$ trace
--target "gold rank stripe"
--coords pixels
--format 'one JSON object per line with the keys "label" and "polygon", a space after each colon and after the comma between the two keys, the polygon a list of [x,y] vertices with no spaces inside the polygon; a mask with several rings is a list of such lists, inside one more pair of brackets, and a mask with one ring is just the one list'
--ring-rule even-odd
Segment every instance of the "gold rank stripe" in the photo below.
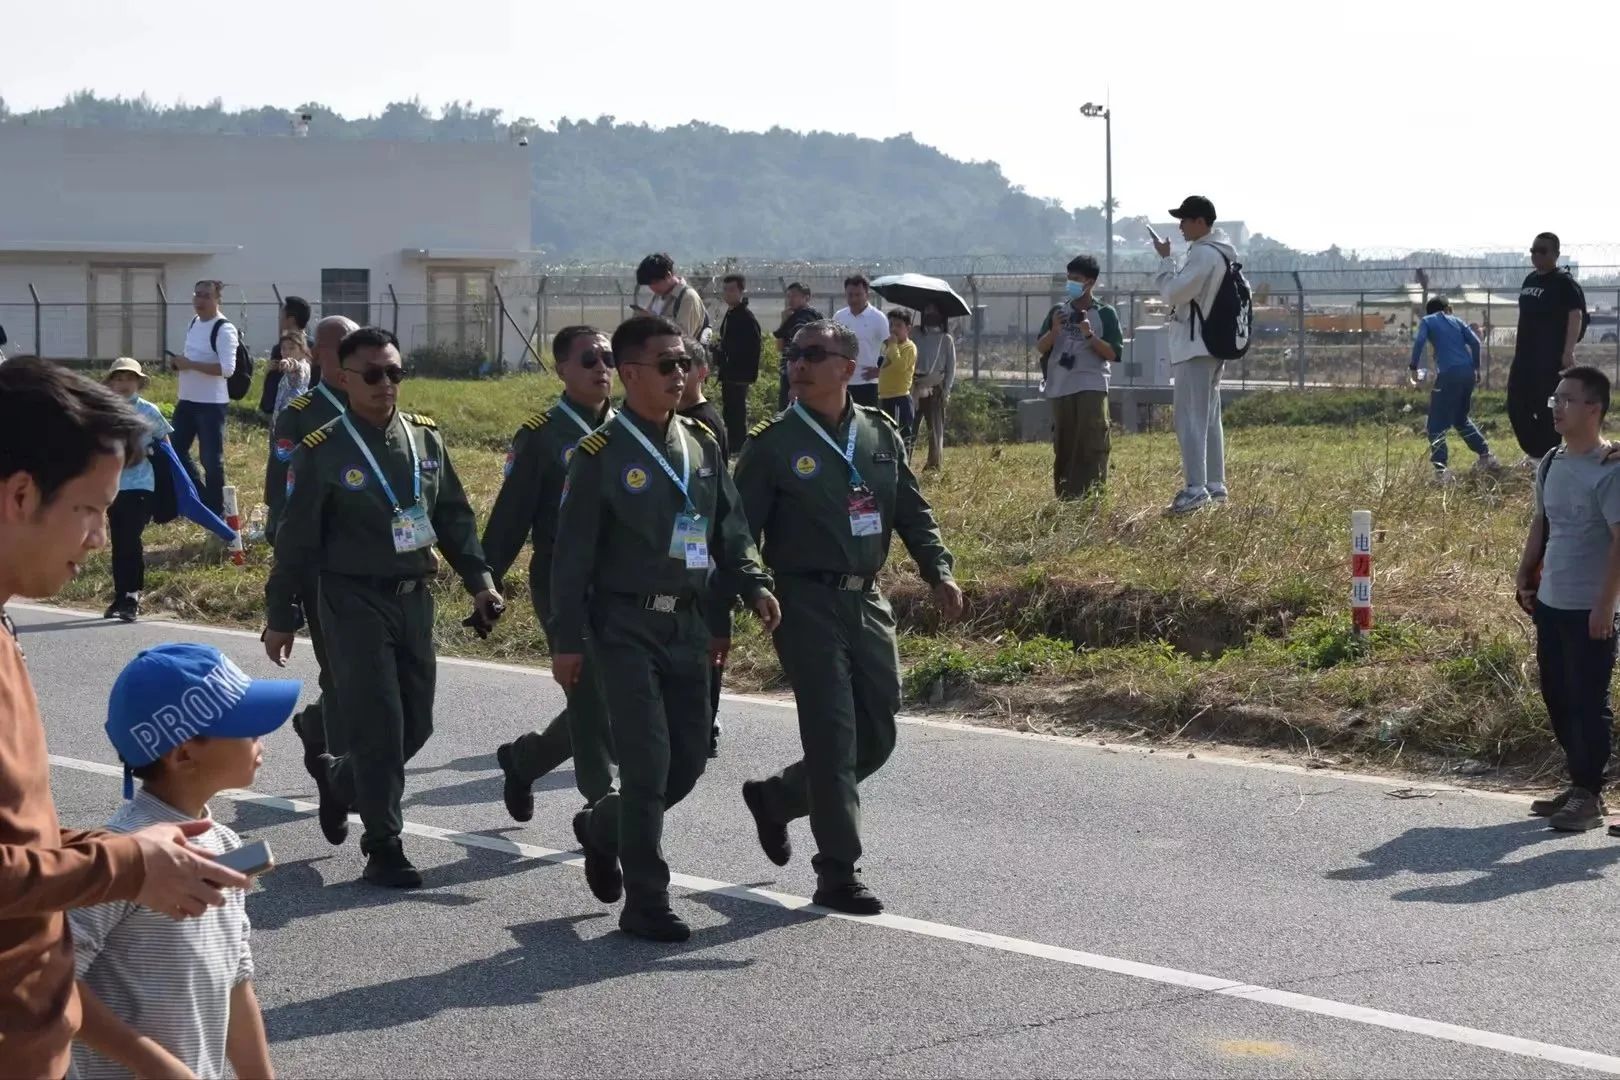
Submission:
{"label": "gold rank stripe", "polygon": [[523,421],[521,427],[531,430],[536,430],[545,424],[549,421],[549,414],[545,413],[536,413]]}
{"label": "gold rank stripe", "polygon": [[746,437],[751,438],[758,436],[780,420],[781,416],[779,415],[762,420],[748,430]]}
{"label": "gold rank stripe", "polygon": [[307,448],[313,448],[328,438],[328,429],[324,427],[309,434],[302,440],[302,444]]}
{"label": "gold rank stripe", "polygon": [[684,417],[690,424],[709,436],[712,439],[718,443],[718,438],[710,427],[701,420],[694,417]]}
{"label": "gold rank stripe", "polygon": [[290,401],[286,407],[296,411],[301,411],[309,405],[313,397],[307,392],[302,394]]}
{"label": "gold rank stripe", "polygon": [[577,446],[579,450],[589,455],[596,455],[606,444],[608,440],[603,428],[580,440]]}
{"label": "gold rank stripe", "polygon": [[403,414],[404,419],[426,428],[437,428],[436,422],[430,417],[420,414]]}

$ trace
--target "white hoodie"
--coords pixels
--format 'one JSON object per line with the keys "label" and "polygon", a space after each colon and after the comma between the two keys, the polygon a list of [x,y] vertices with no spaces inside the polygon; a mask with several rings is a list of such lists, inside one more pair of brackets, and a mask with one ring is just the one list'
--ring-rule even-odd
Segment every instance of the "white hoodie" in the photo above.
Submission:
{"label": "white hoodie", "polygon": [[[1164,300],[1173,306],[1170,342],[1170,361],[1172,365],[1209,354],[1202,338],[1202,315],[1207,314],[1215,301],[1226,266],[1221,256],[1235,260],[1236,253],[1223,230],[1217,227],[1204,237],[1191,244],[1179,269],[1173,256],[1162,259],[1154,280]],[[1193,323],[1193,302],[1201,314],[1196,329]]]}

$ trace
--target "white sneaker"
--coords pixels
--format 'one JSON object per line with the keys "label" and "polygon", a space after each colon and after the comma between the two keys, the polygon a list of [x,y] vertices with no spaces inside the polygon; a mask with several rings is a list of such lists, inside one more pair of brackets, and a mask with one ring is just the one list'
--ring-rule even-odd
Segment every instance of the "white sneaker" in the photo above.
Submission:
{"label": "white sneaker", "polygon": [[1211,504],[1211,497],[1208,491],[1204,489],[1193,491],[1184,489],[1177,494],[1167,509],[1168,514],[1183,515],[1193,513]]}
{"label": "white sneaker", "polygon": [[1503,468],[1502,464],[1493,453],[1488,452],[1479,457],[1474,466],[1474,471],[1499,472]]}
{"label": "white sneaker", "polygon": [[1229,496],[1228,489],[1222,485],[1210,485],[1208,491],[1210,499],[1215,503],[1224,504],[1229,501]]}

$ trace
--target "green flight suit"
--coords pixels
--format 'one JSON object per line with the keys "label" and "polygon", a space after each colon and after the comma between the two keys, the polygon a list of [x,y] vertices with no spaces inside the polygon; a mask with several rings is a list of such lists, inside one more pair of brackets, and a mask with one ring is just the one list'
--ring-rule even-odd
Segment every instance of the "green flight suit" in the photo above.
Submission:
{"label": "green flight suit", "polygon": [[[284,509],[291,476],[290,463],[300,441],[347,411],[346,396],[341,392],[322,384],[291,400],[276,418],[272,433],[264,486],[264,497],[268,509],[265,527],[265,539],[272,544]],[[318,749],[330,749],[325,733],[324,712],[326,696],[334,691],[318,609],[318,576],[312,572],[299,584],[298,603],[308,631],[318,668],[319,696],[299,713],[297,724],[305,739]]]}
{"label": "green flight suit", "polygon": [[[434,604],[428,586],[435,562],[430,545],[398,552],[394,535],[395,503],[406,512],[419,502],[432,526],[437,545],[472,595],[494,587],[478,538],[476,519],[432,419],[398,412],[381,430],[350,414],[304,438],[292,458],[293,483],[276,536],[274,564],[266,586],[269,628],[281,632],[297,628],[299,587],[312,568],[318,572],[320,617],[330,629],[326,647],[334,676],[335,706],[326,717],[334,742],[346,750],[333,769],[334,788],[365,822],[364,851],[401,832],[405,765],[431,736],[436,657],[433,645]],[[396,498],[391,501],[362,448],[368,448]],[[414,493],[419,471],[420,495]]]}
{"label": "green flight suit", "polygon": [[[532,542],[528,590],[550,646],[555,637],[550,592],[551,560],[557,541],[557,520],[563,484],[578,441],[596,427],[611,420],[614,414],[608,405],[599,416],[590,408],[564,399],[549,411],[528,417],[513,438],[506,465],[506,476],[485,528],[482,545],[496,581],[501,582],[526,540]],[[568,692],[568,705],[542,730],[527,732],[512,742],[512,762],[519,776],[531,783],[573,756],[576,786],[590,805],[612,790],[612,742],[602,690],[594,667],[587,666],[578,684]]]}
{"label": "green flight suit", "polygon": [[[627,907],[668,908],[669,871],[661,847],[664,812],[688,794],[706,767],[710,732],[708,641],[724,617],[715,586],[753,602],[768,592],[771,580],[762,568],[716,438],[699,422],[679,416],[664,424],[648,422],[627,409],[580,443],[569,470],[556,531],[569,540],[553,553],[552,574],[556,653],[585,653],[600,675],[619,763],[619,791],[595,803],[588,823],[593,843],[620,857]],[[679,558],[670,556],[678,518],[689,508],[676,483],[627,427],[633,423],[678,477],[687,460],[689,505],[702,519],[699,532],[714,570],[688,567],[686,547]]]}
{"label": "green flight suit", "polygon": [[[752,428],[738,463],[736,483],[756,540],[763,534],[763,555],[775,579],[783,616],[773,642],[794,691],[804,757],[765,782],[766,806],[774,816],[786,822],[808,814],[818,849],[813,865],[828,884],[850,881],[861,855],[859,782],[877,770],[894,750],[900,689],[895,623],[891,607],[875,586],[875,577],[887,559],[892,534],[897,531],[929,584],[951,579],[952,560],[908,462],[902,432],[882,410],[846,401],[842,417],[830,428],[816,413],[791,409]],[[844,455],[852,425],[856,431],[852,465],[876,503],[863,508],[862,535],[855,535],[852,520],[853,473]]]}

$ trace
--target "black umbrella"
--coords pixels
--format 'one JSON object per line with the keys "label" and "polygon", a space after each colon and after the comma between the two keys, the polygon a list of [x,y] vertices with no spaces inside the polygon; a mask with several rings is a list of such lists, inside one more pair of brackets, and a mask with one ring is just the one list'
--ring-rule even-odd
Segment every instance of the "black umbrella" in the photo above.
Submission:
{"label": "black umbrella", "polygon": [[958,317],[971,315],[969,304],[942,279],[914,273],[906,273],[881,277],[871,283],[872,289],[889,302],[922,311],[930,304],[937,305],[945,317]]}

